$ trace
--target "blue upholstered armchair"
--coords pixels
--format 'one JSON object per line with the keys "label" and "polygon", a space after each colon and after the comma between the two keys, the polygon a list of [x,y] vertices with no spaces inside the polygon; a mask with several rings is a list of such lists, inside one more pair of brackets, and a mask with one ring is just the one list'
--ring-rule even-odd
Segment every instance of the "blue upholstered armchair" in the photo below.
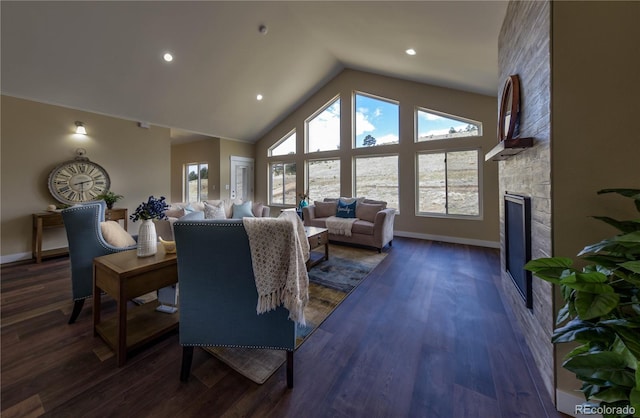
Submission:
{"label": "blue upholstered armchair", "polygon": [[183,347],[181,380],[187,382],[190,372],[194,346],[218,346],[279,349],[287,351],[287,384],[289,388],[293,387],[293,352],[295,348],[295,323],[288,318],[289,312],[283,307],[258,315],[256,311],[258,296],[253,271],[248,237],[241,220],[210,220],[197,221],[179,220],[174,223],[174,233],[176,243],[179,281],[180,325],[179,329],[180,343]]}
{"label": "blue upholstered armchair", "polygon": [[68,239],[71,270],[72,290],[74,305],[68,324],[74,323],[81,311],[86,298],[92,297],[93,292],[93,258],[100,256],[136,248],[135,246],[125,247],[115,247],[106,242],[102,234],[100,223],[105,220],[105,213],[106,203],[102,201],[96,201],[64,209],[61,213]]}

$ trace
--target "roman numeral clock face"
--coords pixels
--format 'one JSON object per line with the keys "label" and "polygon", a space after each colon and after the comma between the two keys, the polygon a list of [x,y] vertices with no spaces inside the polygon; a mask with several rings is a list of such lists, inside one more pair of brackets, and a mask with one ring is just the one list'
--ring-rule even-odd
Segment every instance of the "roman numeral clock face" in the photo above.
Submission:
{"label": "roman numeral clock face", "polygon": [[87,158],[79,157],[75,160],[64,162],[53,169],[49,176],[48,186],[50,191],[54,198],[60,202],[68,204],[73,204],[90,201],[94,200],[100,194],[108,190],[110,186],[110,180],[106,170],[99,165],[90,161]]}

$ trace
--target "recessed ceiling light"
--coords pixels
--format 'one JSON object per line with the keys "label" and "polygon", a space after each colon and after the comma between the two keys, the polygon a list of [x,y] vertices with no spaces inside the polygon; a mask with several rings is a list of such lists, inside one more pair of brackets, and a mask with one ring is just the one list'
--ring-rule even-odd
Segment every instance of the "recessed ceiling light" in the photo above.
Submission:
{"label": "recessed ceiling light", "polygon": [[263,95],[261,94],[257,94],[256,98],[259,102],[260,101],[263,99]]}
{"label": "recessed ceiling light", "polygon": [[416,55],[416,51],[412,48],[410,48],[406,50],[406,54],[411,55],[411,56]]}
{"label": "recessed ceiling light", "polygon": [[163,56],[163,59],[167,62],[171,62],[173,59],[173,55],[170,53],[166,52]]}

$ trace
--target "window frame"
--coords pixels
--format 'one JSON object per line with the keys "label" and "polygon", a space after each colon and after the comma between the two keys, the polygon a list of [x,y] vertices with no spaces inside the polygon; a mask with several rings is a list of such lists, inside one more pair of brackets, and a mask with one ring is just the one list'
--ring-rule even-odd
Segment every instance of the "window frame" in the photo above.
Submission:
{"label": "window frame", "polygon": [[[400,143],[400,101],[357,90],[352,91],[352,108],[351,117],[352,123],[351,146],[351,150],[358,150],[369,149],[378,147],[393,146],[398,146]],[[357,128],[356,124],[357,120],[356,115],[357,110],[356,101],[356,95],[364,96],[369,98],[397,105],[398,115],[398,130],[397,134],[398,138],[398,143],[386,143],[369,147],[365,146],[359,147],[357,145]]]}
{"label": "window frame", "polygon": [[[435,143],[439,141],[447,141],[472,138],[479,138],[483,136],[483,123],[479,121],[468,118],[439,111],[419,106],[414,106],[414,143],[418,144],[425,143]],[[443,138],[419,141],[419,117],[418,113],[420,111],[433,114],[444,118],[458,120],[478,127],[478,135],[472,135],[449,138]]]}
{"label": "window frame", "polygon": [[[333,161],[337,161],[341,173],[342,168],[341,165],[341,157],[331,157],[329,158],[316,158],[305,160],[305,189],[313,200],[317,200],[315,197],[311,196],[309,177],[310,171],[309,167],[311,162]],[[339,191],[336,196],[342,196],[341,191],[342,191],[341,182],[341,174],[338,178]],[[325,197],[335,197],[333,196],[322,196]]]}
{"label": "window frame", "polygon": [[[188,202],[198,202],[202,201],[201,188],[201,181],[202,179],[200,175],[203,165],[206,165],[208,176],[209,163],[203,161],[201,162],[191,162],[183,164],[183,178],[182,189],[183,201]],[[189,192],[189,167],[197,164],[197,173],[196,200],[190,200]],[[208,198],[208,184],[207,186],[207,200]]]}
{"label": "window frame", "polygon": [[[285,173],[287,165],[296,165],[296,183],[297,181],[298,172],[297,168],[298,166],[295,160],[286,161],[282,160],[268,161],[268,182],[269,186],[268,193],[268,202],[269,206],[282,207],[286,207],[293,206],[297,205],[297,201],[294,201],[294,203],[287,203],[285,197],[286,199],[286,194],[284,189],[282,190],[283,194],[283,203],[275,203],[273,200],[273,182],[272,169],[273,165],[282,164],[283,166],[283,177]],[[283,179],[283,189],[285,186],[284,177]],[[297,200],[297,190],[296,195],[295,200]]]}
{"label": "window frame", "polygon": [[[267,157],[280,157],[288,155],[297,155],[297,135],[296,128],[293,128],[279,140],[269,147],[267,151]],[[281,145],[290,139],[295,135],[296,137],[294,147],[294,152],[286,154],[278,154],[274,155],[273,150]]]}
{"label": "window frame", "polygon": [[[483,220],[483,156],[481,147],[468,147],[464,148],[451,148],[429,149],[417,151],[414,158],[415,170],[414,182],[415,186],[415,216],[420,217],[471,220]],[[445,162],[445,195],[446,201],[445,206],[448,213],[428,212],[420,212],[420,184],[419,177],[420,173],[419,156],[426,154],[446,154],[458,152],[464,152],[468,151],[475,151],[477,156],[478,201],[478,215],[448,214],[449,190],[447,167]]]}
{"label": "window frame", "polygon": [[[340,150],[340,146],[342,142],[342,134],[341,130],[342,116],[342,103],[341,96],[342,95],[338,94],[334,96],[327,102],[308,117],[304,121],[304,154],[310,154],[328,152],[335,152]],[[340,112],[339,117],[338,143],[338,148],[335,149],[315,151],[310,151],[309,146],[309,123],[315,119],[335,103],[337,102],[338,100],[340,103],[338,107]]]}

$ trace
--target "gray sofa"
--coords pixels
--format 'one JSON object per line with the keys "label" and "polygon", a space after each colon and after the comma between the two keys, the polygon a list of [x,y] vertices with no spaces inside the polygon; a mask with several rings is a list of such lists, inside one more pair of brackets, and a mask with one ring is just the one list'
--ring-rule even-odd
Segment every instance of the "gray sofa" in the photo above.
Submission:
{"label": "gray sofa", "polygon": [[[329,241],[356,244],[376,248],[380,252],[387,244],[392,245],[394,220],[396,211],[394,208],[387,208],[387,202],[375,200],[365,199],[356,206],[356,216],[358,220],[352,225],[351,236],[333,234],[329,232]],[[325,198],[322,202],[316,201],[311,205],[303,207],[303,213],[304,225],[326,228],[326,221],[327,217],[336,215],[338,198]]]}

